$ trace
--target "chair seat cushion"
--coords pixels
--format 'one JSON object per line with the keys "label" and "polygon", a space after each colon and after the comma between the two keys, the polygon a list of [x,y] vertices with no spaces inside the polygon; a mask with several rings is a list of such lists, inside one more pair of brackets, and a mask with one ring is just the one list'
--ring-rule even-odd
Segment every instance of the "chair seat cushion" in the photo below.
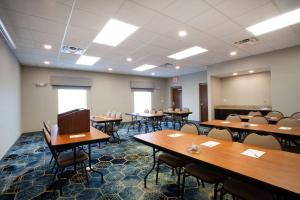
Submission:
{"label": "chair seat cushion", "polygon": [[260,200],[271,200],[274,198],[273,197],[272,193],[268,191],[258,187],[254,185],[252,185],[233,179],[229,179],[225,181],[224,180],[223,186],[224,190],[229,193],[247,200],[253,200],[251,199]]}
{"label": "chair seat cushion", "polygon": [[[74,164],[74,152],[72,151],[68,152],[61,152],[58,157],[57,161],[59,166],[64,167],[70,166]],[[77,151],[76,154],[76,163],[82,162],[89,159],[88,154],[82,151]]]}
{"label": "chair seat cushion", "polygon": [[186,165],[188,163],[181,158],[173,155],[172,155],[168,153],[163,153],[159,155],[158,159],[171,166],[176,167],[182,167]]}
{"label": "chair seat cushion", "polygon": [[189,163],[191,164],[186,165],[185,168],[185,172],[202,180],[209,183],[217,183],[222,181],[223,179],[224,181],[225,176],[214,171],[213,171],[207,167],[199,164]]}

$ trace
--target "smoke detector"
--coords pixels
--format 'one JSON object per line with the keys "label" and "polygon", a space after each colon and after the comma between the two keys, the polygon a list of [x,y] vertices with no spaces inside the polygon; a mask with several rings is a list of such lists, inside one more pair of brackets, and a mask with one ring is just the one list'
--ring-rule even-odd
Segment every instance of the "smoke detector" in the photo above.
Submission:
{"label": "smoke detector", "polygon": [[240,41],[234,42],[234,46],[238,47],[242,47],[256,44],[259,40],[255,37],[251,37],[251,38],[244,39]]}
{"label": "smoke detector", "polygon": [[72,46],[68,46],[66,45],[62,47],[61,51],[62,53],[71,54],[81,55],[83,54],[85,50],[81,48]]}

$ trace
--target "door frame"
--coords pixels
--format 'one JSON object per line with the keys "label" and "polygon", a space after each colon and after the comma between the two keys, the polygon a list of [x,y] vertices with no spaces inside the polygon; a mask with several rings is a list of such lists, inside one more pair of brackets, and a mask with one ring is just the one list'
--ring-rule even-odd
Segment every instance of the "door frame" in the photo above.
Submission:
{"label": "door frame", "polygon": [[[181,89],[181,105],[182,103],[182,86],[172,86],[171,88],[170,86],[171,93],[170,91],[171,95],[171,99],[170,97],[171,101],[171,106],[174,110],[173,101],[173,89]],[[182,105],[181,106],[182,108]]]}
{"label": "door frame", "polygon": [[201,86],[206,86],[206,100],[207,98],[206,102],[207,106],[206,104],[207,110],[207,115],[206,117],[208,121],[208,111],[209,113],[208,108],[208,84],[206,83],[199,83],[199,89],[198,87],[199,93],[199,121],[202,121],[200,122],[204,121],[202,115],[203,115],[202,110],[201,102],[202,104],[201,97],[201,92],[200,90]]}

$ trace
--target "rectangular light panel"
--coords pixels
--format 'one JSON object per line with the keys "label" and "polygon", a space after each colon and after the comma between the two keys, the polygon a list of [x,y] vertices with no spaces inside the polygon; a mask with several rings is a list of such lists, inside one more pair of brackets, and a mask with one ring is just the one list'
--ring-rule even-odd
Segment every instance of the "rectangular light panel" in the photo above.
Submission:
{"label": "rectangular light panel", "polygon": [[143,65],[142,65],[133,69],[135,71],[140,71],[140,72],[155,68],[158,66],[153,65],[145,64]]}
{"label": "rectangular light panel", "polygon": [[246,28],[246,30],[247,30],[256,36],[260,35],[273,31],[292,25],[300,22],[300,8],[297,9],[292,11],[291,11],[273,18],[269,19]]}
{"label": "rectangular light panel", "polygon": [[86,65],[91,66],[95,64],[96,62],[100,60],[100,57],[95,57],[91,56],[81,55],[77,61],[76,60],[76,64],[81,65]]}
{"label": "rectangular light panel", "polygon": [[202,53],[206,52],[209,50],[199,47],[200,46],[195,46],[190,48],[176,53],[168,56],[170,58],[172,58],[176,60],[179,60],[192,56]]}
{"label": "rectangular light panel", "polygon": [[120,44],[123,41],[137,30],[139,29],[139,27],[114,19],[110,19],[96,37],[93,41],[95,43],[103,44],[115,47],[116,46]]}

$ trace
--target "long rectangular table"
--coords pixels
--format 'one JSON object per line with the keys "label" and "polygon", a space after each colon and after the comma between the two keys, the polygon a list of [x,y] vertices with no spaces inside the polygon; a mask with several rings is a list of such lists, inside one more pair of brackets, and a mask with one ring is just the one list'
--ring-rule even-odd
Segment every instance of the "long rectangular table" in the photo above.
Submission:
{"label": "long rectangular table", "polygon": [[107,125],[108,123],[121,122],[122,120],[122,118],[113,117],[103,116],[92,116],[90,120],[95,123],[98,124],[103,123],[104,125],[104,131],[107,132]]}
{"label": "long rectangular table", "polygon": [[280,129],[280,126],[269,124],[259,124],[253,125],[249,124],[249,126],[245,126],[246,122],[231,122],[223,120],[209,120],[211,121],[201,122],[200,125],[203,125],[213,127],[219,127],[233,129],[242,130],[246,131],[251,132],[251,131],[256,132],[271,133],[280,136],[288,136],[298,138],[300,137],[300,127],[289,127],[291,128],[290,130],[286,130]]}
{"label": "long rectangular table", "polygon": [[[239,179],[245,181],[252,181],[277,193],[277,192],[281,194],[286,193],[300,195],[300,155],[298,154],[282,151],[266,149],[240,143],[220,140],[215,139],[199,135],[185,133],[173,130],[165,130],[147,134],[143,134],[134,136],[134,139],[153,148],[153,165],[150,171],[146,175],[144,179],[145,188],[148,175],[150,174],[155,167],[156,161],[156,150],[161,150],[181,157],[192,162],[206,165],[225,174]],[[201,144],[208,141],[215,141],[221,144],[211,148],[203,146],[201,152],[198,154],[189,153],[187,150],[187,146],[191,144]],[[254,158],[242,155],[240,154],[247,149],[253,149],[266,152],[259,158]],[[183,135],[179,137],[173,137],[167,136],[174,133],[180,133]]]}
{"label": "long rectangular table", "polygon": [[173,129],[175,129],[176,123],[176,117],[179,118],[179,122],[178,120],[180,126],[181,128],[181,126],[183,122],[182,123],[184,117],[188,118],[189,115],[193,113],[191,112],[181,111],[177,112],[179,111],[164,111],[163,113],[167,115],[171,116],[173,125]]}
{"label": "long rectangular table", "polygon": [[[269,117],[265,116],[265,118],[270,122],[268,123],[275,124],[280,120],[280,119],[276,117]],[[250,119],[254,117],[255,116],[243,115],[239,115],[242,120],[248,122],[249,120]]]}
{"label": "long rectangular table", "polygon": [[[100,173],[102,182],[103,182],[103,174],[99,171],[92,169],[91,162],[91,144],[95,143],[99,143],[102,141],[107,141],[110,137],[106,134],[93,127],[90,127],[90,131],[89,132],[77,133],[59,133],[59,130],[57,125],[51,127],[51,144],[55,150],[56,149],[61,150],[61,149],[74,148],[83,145],[88,145],[89,165],[89,170],[99,173]],[[74,165],[76,171],[76,164],[75,166]],[[74,156],[74,160],[75,158],[77,156]]]}

